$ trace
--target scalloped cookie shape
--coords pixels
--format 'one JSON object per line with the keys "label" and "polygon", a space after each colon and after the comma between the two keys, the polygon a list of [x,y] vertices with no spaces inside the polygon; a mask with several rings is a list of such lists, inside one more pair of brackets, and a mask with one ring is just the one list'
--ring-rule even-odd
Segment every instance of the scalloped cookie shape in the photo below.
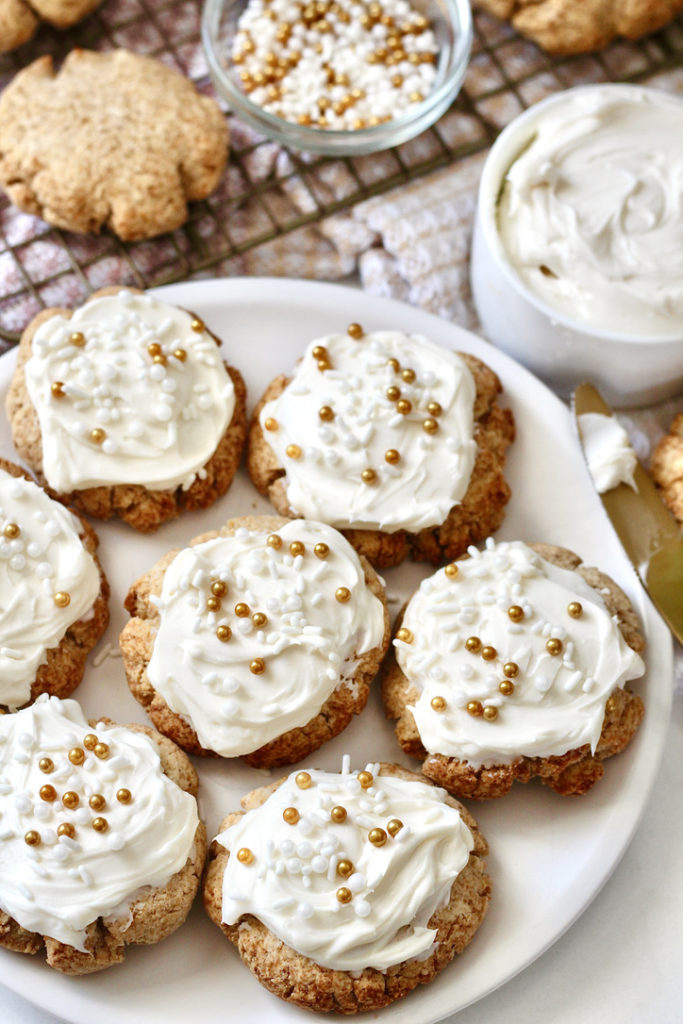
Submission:
{"label": "scalloped cookie shape", "polygon": [[104,225],[125,241],[143,240],[180,227],[187,218],[187,201],[205,198],[217,185],[227,158],[228,131],[226,119],[215,101],[200,94],[189,80],[157,60],[121,50],[103,53],[73,49],[56,74],[50,57],[41,57],[16,75],[0,97],[0,184],[19,208],[61,228],[79,232],[97,232]]}

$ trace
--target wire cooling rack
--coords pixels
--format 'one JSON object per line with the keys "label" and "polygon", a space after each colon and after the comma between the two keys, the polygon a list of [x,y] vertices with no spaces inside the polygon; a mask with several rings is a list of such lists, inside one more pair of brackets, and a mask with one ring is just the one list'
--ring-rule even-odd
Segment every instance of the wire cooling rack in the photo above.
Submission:
{"label": "wire cooling rack", "polygon": [[[30,319],[44,307],[77,305],[95,288],[113,284],[149,287],[200,275],[239,273],[241,256],[247,251],[352,206],[362,200],[486,148],[501,129],[524,108],[552,92],[585,82],[654,80],[664,73],[670,88],[672,72],[683,92],[683,15],[662,31],[636,43],[619,42],[597,55],[553,60],[509,27],[475,9],[475,39],[470,67],[462,91],[449,112],[422,136],[384,154],[344,159],[286,154],[231,116],[231,149],[229,165],[217,191],[205,201],[193,204],[185,227],[147,242],[125,244],[109,233],[88,236],[62,231],[18,210],[0,194],[0,351],[11,346]],[[190,77],[202,92],[213,94],[199,37],[201,0],[105,0],[97,12],[69,32],[60,32],[45,25],[31,43],[0,58],[0,88],[35,57],[50,53],[58,64],[74,46],[106,51],[119,46],[156,57]],[[334,195],[322,186],[326,176],[336,180]],[[302,185],[307,199],[301,203]]]}

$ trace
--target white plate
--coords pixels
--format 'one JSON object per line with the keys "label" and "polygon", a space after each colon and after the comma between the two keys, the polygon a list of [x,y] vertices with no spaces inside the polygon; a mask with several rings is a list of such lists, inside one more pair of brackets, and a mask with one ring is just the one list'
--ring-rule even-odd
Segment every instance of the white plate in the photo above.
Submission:
{"label": "white plate", "polygon": [[[574,438],[567,409],[527,371],[474,335],[411,307],[336,286],[285,280],[231,279],[182,284],[158,290],[163,298],[196,311],[224,341],[229,360],[244,372],[252,407],[267,382],[278,372],[289,370],[308,340],[358,321],[368,329],[397,327],[482,357],[498,372],[517,421],[518,437],[510,452],[507,475],[514,493],[499,537],[562,543],[611,574],[627,591],[644,622],[648,643],[646,677],[634,685],[648,707],[643,724],[629,750],[607,763],[605,778],[585,797],[563,799],[539,785],[517,786],[503,800],[470,804],[490,844],[489,869],[495,884],[490,912],[470,947],[432,983],[381,1012],[385,1024],[431,1024],[482,997],[539,957],[585,909],[615,867],[636,829],[654,780],[665,739],[672,694],[672,646],[669,633],[646,600],[602,512]],[[124,965],[81,979],[68,979],[48,969],[41,960],[0,950],[0,982],[73,1024],[166,1024],[194,1017],[200,1007],[204,1019],[279,1022],[312,1020],[310,1015],[277,1000],[257,983],[197,902],[189,921],[160,946],[130,949]],[[146,538],[117,523],[98,526],[101,557],[112,586],[112,621],[107,634],[91,657],[85,679],[76,694],[89,715],[107,714],[121,722],[146,720],[127,688],[120,659],[109,657],[94,667],[107,641],[113,645],[127,617],[121,605],[129,584],[165,551],[221,524],[230,515],[269,510],[241,470],[228,495],[206,512],[189,514]],[[310,760],[317,767],[337,770],[344,752],[350,752],[355,767],[376,759],[405,760],[374,692],[364,713]],[[237,807],[240,795],[270,776],[240,763],[196,760],[201,776],[200,807],[211,836],[225,813]],[[430,568],[410,564],[386,574],[393,612]],[[4,398],[14,364],[14,352],[0,359],[0,398]],[[7,426],[0,426],[0,454],[14,457]]]}

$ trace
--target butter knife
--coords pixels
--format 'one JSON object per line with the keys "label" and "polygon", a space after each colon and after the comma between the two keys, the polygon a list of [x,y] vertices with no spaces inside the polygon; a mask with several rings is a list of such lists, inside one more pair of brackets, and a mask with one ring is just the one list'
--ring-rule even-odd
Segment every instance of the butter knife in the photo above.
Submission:
{"label": "butter knife", "polygon": [[[633,477],[637,491],[623,482],[599,495],[605,510],[629,559],[653,602],[679,642],[683,644],[683,533],[663,503],[652,481],[637,459]],[[573,395],[572,406],[579,438],[585,453],[580,417],[587,413],[596,413],[611,417],[612,411],[592,384],[584,383],[576,388]]]}

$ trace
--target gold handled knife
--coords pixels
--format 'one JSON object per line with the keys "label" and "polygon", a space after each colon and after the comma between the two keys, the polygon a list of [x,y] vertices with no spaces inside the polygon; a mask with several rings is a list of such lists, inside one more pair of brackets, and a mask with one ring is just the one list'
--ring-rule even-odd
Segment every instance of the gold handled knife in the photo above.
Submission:
{"label": "gold handled knife", "polygon": [[[605,510],[628,556],[650,597],[678,640],[683,644],[683,533],[663,503],[652,481],[640,463],[636,461],[633,477],[636,490],[623,482],[599,495]],[[594,413],[612,417],[612,411],[593,385],[585,383],[578,386],[574,392],[572,405],[580,441],[584,448],[580,419],[583,414]]]}

